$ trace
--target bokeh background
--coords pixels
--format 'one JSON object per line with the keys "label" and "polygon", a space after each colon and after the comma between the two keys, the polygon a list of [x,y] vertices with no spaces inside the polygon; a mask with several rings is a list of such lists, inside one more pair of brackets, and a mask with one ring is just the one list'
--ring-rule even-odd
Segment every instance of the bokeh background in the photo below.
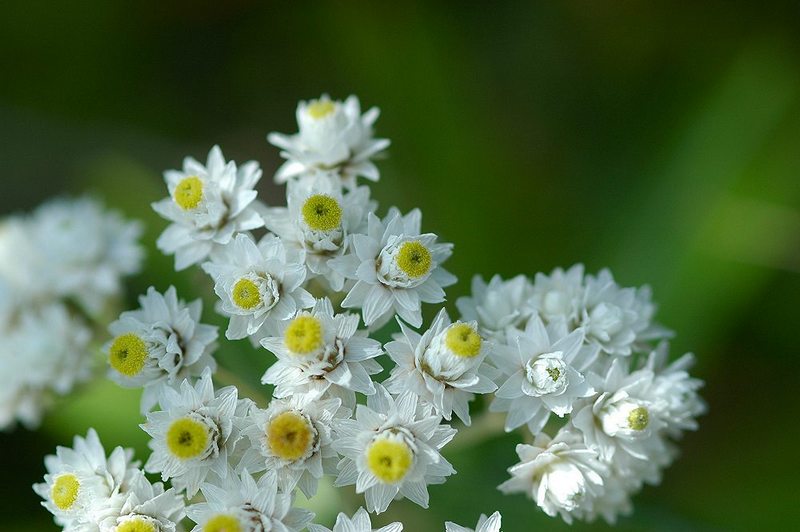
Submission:
{"label": "bokeh background", "polygon": [[[264,141],[267,131],[293,132],[295,102],[329,92],[335,99],[358,93],[365,106],[379,105],[378,133],[393,142],[373,194],[385,205],[422,208],[425,228],[457,244],[449,266],[462,280],[449,291],[450,303],[468,291],[472,273],[530,274],[583,261],[590,271],[609,266],[623,285],[650,284],[660,305],[659,320],[678,331],[672,352],[695,351],[710,410],[699,431],[684,438],[681,459],[667,471],[662,485],[638,495],[634,515],[619,522],[618,530],[788,530],[800,520],[797,333],[800,295],[800,13],[798,1],[425,3],[202,1],[4,1],[0,18],[0,213],[22,211],[55,194],[91,192],[146,224],[146,271],[131,281],[129,305],[151,283],[162,289],[174,282],[185,297],[206,296],[207,320],[215,320],[201,273],[173,274],[170,259],[155,251],[154,240],[166,224],[151,213],[148,203],[167,194],[159,174],[189,154],[202,159],[215,142],[237,162],[256,158],[266,171],[260,194],[270,204],[283,200],[269,178],[280,163],[277,151]],[[44,473],[42,456],[94,425],[107,445],[132,445],[146,458],[146,438],[137,426],[137,396],[101,380],[59,404],[38,432],[18,431],[0,435],[0,510],[4,530],[56,530],[29,487]],[[521,496],[503,497],[494,490],[514,461],[515,435],[501,435],[483,444],[447,454],[459,472],[446,485],[431,488],[431,510],[396,504],[379,524],[400,516],[413,531],[441,531],[444,519],[473,525],[480,512],[503,511],[506,532],[567,529]],[[222,345],[221,364],[257,379],[265,363],[241,342]],[[340,503],[332,494],[322,505],[323,519],[335,514]],[[571,530],[606,529],[603,523]]]}

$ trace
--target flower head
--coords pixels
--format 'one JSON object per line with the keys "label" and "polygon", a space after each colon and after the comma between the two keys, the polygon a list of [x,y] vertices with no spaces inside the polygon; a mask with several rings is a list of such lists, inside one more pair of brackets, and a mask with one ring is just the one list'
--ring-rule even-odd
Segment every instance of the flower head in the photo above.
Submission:
{"label": "flower head", "polygon": [[475,529],[464,527],[452,522],[446,522],[445,525],[446,529],[445,532],[501,532],[501,514],[497,511],[488,517],[482,513],[480,517]]}
{"label": "flower head", "polygon": [[373,529],[371,523],[370,517],[367,511],[362,507],[354,513],[351,519],[343,512],[338,514],[333,530],[318,524],[309,524],[309,532],[400,532],[404,529],[402,523],[395,522],[378,529]]}

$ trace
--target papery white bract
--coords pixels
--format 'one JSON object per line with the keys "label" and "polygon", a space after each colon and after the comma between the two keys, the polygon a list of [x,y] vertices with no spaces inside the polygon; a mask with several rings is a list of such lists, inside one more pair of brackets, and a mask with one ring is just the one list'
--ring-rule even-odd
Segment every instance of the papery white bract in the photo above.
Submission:
{"label": "papery white bract", "polygon": [[140,470],[132,481],[124,496],[124,501],[118,511],[114,511],[113,515],[106,517],[100,524],[100,531],[105,532],[182,532],[181,522],[185,515],[185,505],[183,497],[172,488],[165,490],[162,483],[151,484]]}
{"label": "papery white bract", "polygon": [[457,298],[456,305],[461,313],[462,321],[476,321],[479,326],[480,332],[487,337],[501,342],[505,340],[506,330],[509,326],[522,330],[534,311],[531,305],[532,289],[530,281],[524,276],[520,275],[505,281],[498,275],[493,276],[488,284],[477,274],[472,280],[472,295]]}
{"label": "papery white bract", "polygon": [[474,529],[465,527],[452,522],[445,522],[445,532],[501,532],[501,514],[497,511],[488,517],[482,513],[475,528]]}
{"label": "papery white bract", "polygon": [[335,522],[333,529],[329,529],[321,525],[315,524],[308,525],[309,532],[400,532],[404,529],[402,523],[395,522],[377,529],[372,528],[370,517],[367,511],[361,506],[353,515],[352,519],[348,517],[345,513],[339,513]]}

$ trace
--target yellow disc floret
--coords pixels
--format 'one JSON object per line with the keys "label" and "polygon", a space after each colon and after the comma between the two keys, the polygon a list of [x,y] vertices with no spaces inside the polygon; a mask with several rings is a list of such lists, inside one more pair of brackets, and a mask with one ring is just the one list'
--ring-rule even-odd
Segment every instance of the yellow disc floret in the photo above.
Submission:
{"label": "yellow disc floret", "polygon": [[235,283],[232,292],[232,300],[237,306],[245,310],[251,310],[260,304],[262,300],[258,287],[252,279],[242,278]]}
{"label": "yellow disc floret", "polygon": [[445,338],[445,342],[448,349],[454,354],[460,357],[470,358],[479,354],[481,348],[482,340],[476,330],[466,323],[456,323],[448,328]]}
{"label": "yellow disc floret", "polygon": [[286,329],[284,335],[284,342],[287,348],[294,354],[303,355],[309,354],[321,348],[324,342],[322,323],[316,317],[309,315],[302,315],[293,319]]}
{"label": "yellow disc floret", "polygon": [[209,435],[208,427],[204,424],[196,420],[186,417],[175,420],[170,426],[166,435],[166,441],[169,451],[176,457],[183,460],[194,458],[202,454],[208,445]]}
{"label": "yellow disc floret", "polygon": [[294,412],[288,411],[275,417],[268,425],[266,433],[268,443],[272,453],[282,459],[289,461],[294,461],[305,455],[313,442],[313,434],[311,425],[306,418]]}
{"label": "yellow disc floret", "polygon": [[641,406],[634,409],[629,413],[628,418],[628,423],[630,428],[634,430],[640,431],[645,429],[649,423],[649,415],[648,410],[644,407]]}
{"label": "yellow disc floret", "polygon": [[420,241],[410,241],[402,244],[397,255],[397,264],[399,268],[411,278],[418,278],[427,274],[430,270],[432,261],[430,252]]}
{"label": "yellow disc floret", "polygon": [[312,230],[321,231],[331,231],[338,228],[341,222],[342,214],[342,209],[337,200],[329,196],[321,194],[316,194],[309,197],[302,206],[302,215],[305,222]]}
{"label": "yellow disc floret", "polygon": [[401,441],[397,441],[385,439],[380,439],[371,444],[367,450],[367,464],[370,470],[380,481],[390,484],[396,483],[402,480],[411,468],[413,460],[413,455],[411,450],[407,444]]}
{"label": "yellow disc floret", "polygon": [[142,370],[145,364],[148,354],[147,346],[143,339],[133,333],[125,333],[115,338],[109,351],[109,362],[111,367],[123,375],[130,377],[138,375]]}
{"label": "yellow disc floret", "polygon": [[203,196],[203,181],[197,176],[189,176],[181,180],[177,185],[174,191],[173,196],[175,203],[183,209],[188,210],[196,208],[202,200]]}
{"label": "yellow disc floret", "polygon": [[335,105],[332,101],[325,99],[327,100],[313,100],[307,107],[307,111],[310,116],[315,119],[321,119],[331,114],[335,111]]}
{"label": "yellow disc floret", "polygon": [[79,493],[80,483],[75,474],[67,473],[58,476],[52,486],[51,491],[51,498],[56,507],[62,510],[69,510],[75,503]]}
{"label": "yellow disc floret", "polygon": [[121,524],[116,528],[117,532],[155,532],[156,529],[153,523],[141,518],[134,518],[136,519],[129,520]]}
{"label": "yellow disc floret", "polygon": [[225,514],[219,514],[210,518],[202,528],[203,532],[242,532],[241,526],[238,520],[233,516]]}

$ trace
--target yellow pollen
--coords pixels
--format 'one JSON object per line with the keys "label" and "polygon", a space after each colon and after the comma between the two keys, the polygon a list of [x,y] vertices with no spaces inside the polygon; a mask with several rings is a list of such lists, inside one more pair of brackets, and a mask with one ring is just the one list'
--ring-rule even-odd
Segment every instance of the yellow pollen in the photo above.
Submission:
{"label": "yellow pollen", "polygon": [[413,459],[413,455],[408,445],[402,442],[383,439],[371,444],[367,450],[367,463],[370,470],[379,480],[385,483],[392,484],[401,481],[408,472],[411,467]]}
{"label": "yellow pollen", "polygon": [[482,340],[480,336],[472,327],[465,323],[458,323],[449,327],[445,337],[445,342],[448,349],[454,354],[460,357],[470,358],[479,354],[482,344]]}
{"label": "yellow pollen", "polygon": [[311,353],[322,347],[324,342],[323,333],[323,328],[320,320],[310,315],[302,315],[293,319],[286,329],[284,335],[284,342],[286,346],[293,354],[304,355]]}
{"label": "yellow pollen", "polygon": [[649,422],[649,415],[648,410],[644,407],[637,407],[630,412],[628,416],[628,424],[631,429],[639,431],[644,430],[648,426]]}
{"label": "yellow pollen", "polygon": [[267,440],[271,451],[280,458],[289,461],[294,461],[305,455],[312,443],[313,436],[311,427],[308,421],[300,415],[293,412],[285,412],[272,419],[267,428]]}
{"label": "yellow pollen", "polygon": [[235,284],[232,291],[232,300],[237,306],[245,310],[251,310],[261,303],[262,299],[258,287],[252,280],[245,278],[240,278]]}
{"label": "yellow pollen", "polygon": [[307,107],[308,114],[313,118],[319,120],[331,114],[335,111],[335,104],[329,100],[313,100]]}
{"label": "yellow pollen", "polygon": [[80,487],[80,482],[74,474],[68,473],[57,477],[51,489],[51,498],[54,504],[61,510],[69,510],[73,505],[77,499]]}
{"label": "yellow pollen", "polygon": [[117,532],[155,532],[155,526],[151,523],[140,518],[136,518],[131,520],[130,520],[123,523],[117,527]]}
{"label": "yellow pollen", "polygon": [[309,197],[305,202],[302,208],[302,215],[305,222],[311,229],[319,231],[331,231],[338,228],[341,222],[342,214],[342,210],[340,205],[337,200],[329,196],[320,194],[316,194]]}
{"label": "yellow pollen", "polygon": [[170,425],[166,435],[166,441],[169,451],[176,457],[183,460],[197,457],[205,450],[208,444],[209,436],[208,428],[204,424],[189,418],[179,418]]}
{"label": "yellow pollen", "polygon": [[111,346],[109,353],[109,362],[111,367],[123,375],[130,377],[138,375],[144,367],[148,354],[147,346],[144,341],[137,335],[133,333],[125,333],[115,338]]}
{"label": "yellow pollen", "polygon": [[203,183],[198,176],[189,176],[180,181],[174,190],[173,197],[176,204],[185,210],[190,210],[196,208],[200,203],[203,197]]}
{"label": "yellow pollen", "polygon": [[238,520],[233,516],[225,514],[218,514],[209,519],[202,528],[204,532],[242,532],[242,529]]}
{"label": "yellow pollen", "polygon": [[430,252],[423,244],[418,241],[410,241],[402,244],[397,257],[397,264],[399,268],[411,278],[418,278],[423,276],[430,271],[432,261]]}

